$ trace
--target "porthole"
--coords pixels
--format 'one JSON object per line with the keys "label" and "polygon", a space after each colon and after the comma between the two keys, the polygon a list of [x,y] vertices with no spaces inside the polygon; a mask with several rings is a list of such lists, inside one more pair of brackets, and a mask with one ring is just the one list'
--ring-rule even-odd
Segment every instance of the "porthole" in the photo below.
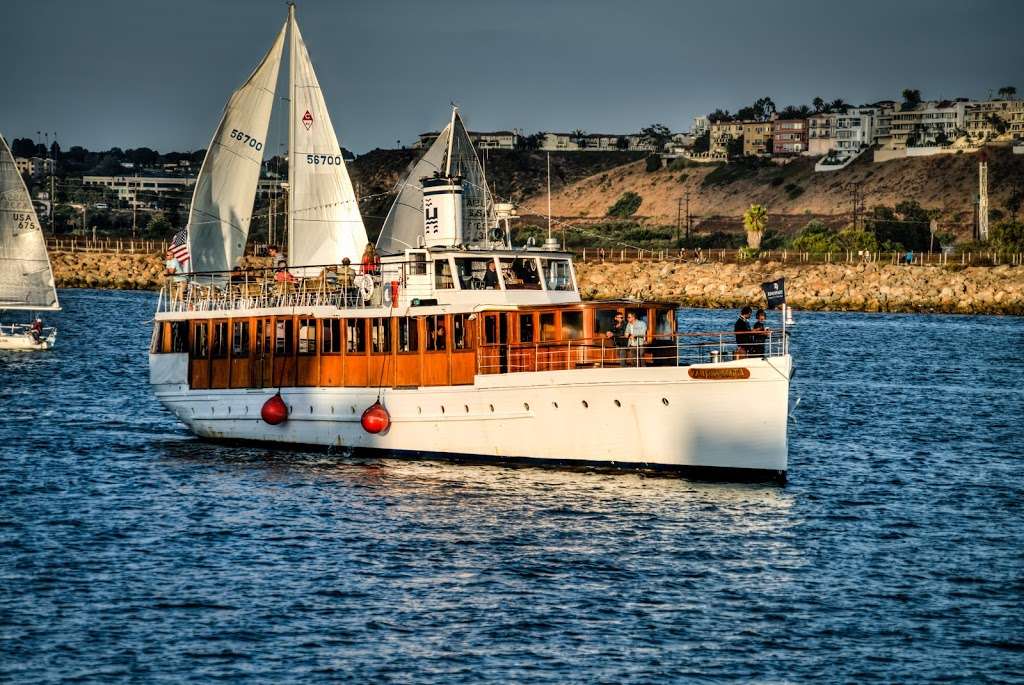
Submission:
{"label": "porthole", "polygon": [[335,409],[333,405],[330,407],[330,411],[332,415],[335,413]]}
{"label": "porthole", "polygon": [[523,404],[525,412],[530,410],[530,407],[528,403],[525,403]]}
{"label": "porthole", "polygon": [[351,413],[354,414],[356,413],[356,408],[355,406],[351,406],[350,409],[351,409]]}
{"label": "porthole", "polygon": [[464,405],[465,412],[468,414],[470,410],[470,409],[468,405]]}
{"label": "porthole", "polygon": [[312,416],[313,412],[313,408],[311,405],[309,408],[309,412]]}
{"label": "porthole", "polygon": [[661,402],[662,400],[663,405],[668,406],[669,406],[669,400],[666,398],[662,398]]}
{"label": "porthole", "polygon": [[441,413],[444,414],[445,414],[445,408],[442,404],[441,409]]}
{"label": "porthole", "polygon": [[228,405],[227,410],[228,415],[230,415],[232,411],[230,405],[229,407]]}
{"label": "porthole", "polygon": [[191,407],[191,414],[194,415],[196,414],[194,406],[192,409]]}
{"label": "porthole", "polygon": [[589,406],[588,402],[585,400],[583,400],[582,403],[583,408],[588,408]]}
{"label": "porthole", "polygon": [[495,408],[493,404],[491,404],[490,403],[489,408],[492,413],[495,411]]}
{"label": "porthole", "polygon": [[248,413],[249,406],[247,405],[245,405],[244,408],[244,414],[247,415]]}
{"label": "porthole", "polygon": [[621,407],[621,403],[618,399],[614,400],[614,405],[617,407]]}
{"label": "porthole", "polygon": [[558,409],[558,403],[556,402],[552,402],[552,405],[554,409]]}
{"label": "porthole", "polygon": [[417,414],[420,415],[422,414],[422,409],[421,407],[417,407]]}

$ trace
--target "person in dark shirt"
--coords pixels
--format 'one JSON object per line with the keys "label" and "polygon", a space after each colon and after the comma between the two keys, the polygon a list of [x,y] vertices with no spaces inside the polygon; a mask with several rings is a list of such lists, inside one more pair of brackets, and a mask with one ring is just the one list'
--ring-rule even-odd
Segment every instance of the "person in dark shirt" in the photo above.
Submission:
{"label": "person in dark shirt", "polygon": [[753,326],[750,334],[751,338],[751,343],[747,348],[749,353],[754,356],[766,356],[766,344],[770,335],[770,331],[766,327],[766,313],[763,308],[759,308],[756,313],[756,321]]}
{"label": "person in dark shirt", "polygon": [[741,310],[739,317],[734,326],[736,347],[735,358],[739,359],[747,356],[748,347],[752,342],[751,333],[752,329],[749,320],[753,309],[749,306],[744,306]]}
{"label": "person in dark shirt", "polygon": [[492,261],[487,263],[487,269],[484,275],[483,284],[484,282],[484,289],[499,289],[499,282],[495,264]]}
{"label": "person in dark shirt", "polygon": [[615,346],[618,360],[621,366],[625,366],[628,355],[628,335],[626,329],[626,324],[624,315],[620,312],[615,312],[610,330],[605,333],[606,337],[612,339]]}

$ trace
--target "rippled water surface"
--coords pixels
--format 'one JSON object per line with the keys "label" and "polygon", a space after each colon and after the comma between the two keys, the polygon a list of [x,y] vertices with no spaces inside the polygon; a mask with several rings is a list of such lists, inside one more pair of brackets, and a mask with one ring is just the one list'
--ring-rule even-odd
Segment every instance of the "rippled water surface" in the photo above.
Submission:
{"label": "rippled water surface", "polygon": [[[0,356],[0,680],[19,682],[240,681],[306,682],[348,678],[362,682],[958,682],[1022,682],[1024,672],[1024,320],[1017,318],[797,313],[790,451],[790,483],[785,487],[698,483],[669,478],[387,460],[359,461],[332,454],[212,445],[196,440],[152,399],[147,388],[146,351],[154,297],[143,293],[64,291],[57,352]],[[732,312],[686,311],[685,323],[697,329],[732,325]]]}

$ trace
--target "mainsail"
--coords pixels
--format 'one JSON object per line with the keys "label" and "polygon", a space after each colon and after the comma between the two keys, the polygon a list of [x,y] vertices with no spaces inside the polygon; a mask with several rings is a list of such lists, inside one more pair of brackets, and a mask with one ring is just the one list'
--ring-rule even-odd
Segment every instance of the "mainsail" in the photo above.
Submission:
{"label": "mainsail", "polygon": [[418,240],[423,233],[423,219],[421,179],[439,172],[445,175],[456,175],[463,177],[463,236],[467,244],[489,244],[489,231],[497,224],[491,195],[487,185],[483,169],[461,116],[455,109],[451,120],[427,151],[399,182],[397,197],[386,218],[377,242],[377,249],[383,253],[396,253],[418,246]]}
{"label": "mainsail", "polygon": [[7,142],[0,135],[0,309],[56,310],[60,309],[44,238],[30,197]]}
{"label": "mainsail", "polygon": [[[288,263],[300,267],[306,265],[338,264],[346,257],[358,263],[368,240],[355,195],[317,78],[295,19],[293,4],[290,8],[291,40],[290,66],[291,72],[291,111],[289,135]],[[311,274],[320,269],[308,269]]]}
{"label": "mainsail", "polygon": [[232,270],[244,253],[263,156],[264,146],[274,99],[287,23],[282,28],[269,51],[247,80],[231,97],[209,147],[196,183],[188,223],[190,270],[195,272]]}

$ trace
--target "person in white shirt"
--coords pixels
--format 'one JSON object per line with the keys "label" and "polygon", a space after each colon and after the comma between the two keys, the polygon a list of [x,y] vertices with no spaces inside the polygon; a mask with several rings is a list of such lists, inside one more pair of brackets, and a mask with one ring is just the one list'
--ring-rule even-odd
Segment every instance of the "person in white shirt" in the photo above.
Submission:
{"label": "person in white shirt", "polygon": [[647,331],[647,323],[638,318],[634,312],[628,312],[627,317],[626,332],[628,341],[627,345],[629,349],[629,360],[632,366],[641,366],[643,357]]}

